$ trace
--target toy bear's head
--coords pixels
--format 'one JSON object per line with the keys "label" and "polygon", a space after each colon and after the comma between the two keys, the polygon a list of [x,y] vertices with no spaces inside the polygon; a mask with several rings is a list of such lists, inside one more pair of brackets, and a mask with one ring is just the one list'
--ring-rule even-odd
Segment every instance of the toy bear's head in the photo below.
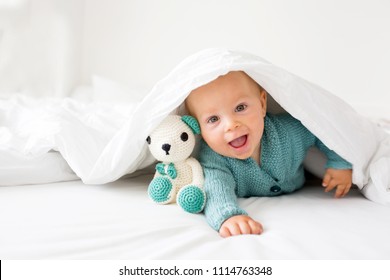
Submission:
{"label": "toy bear's head", "polygon": [[200,133],[200,128],[198,123],[195,118],[188,116],[168,115],[152,133],[147,137],[147,141],[151,153],[157,160],[165,162],[174,162],[183,161],[191,155],[195,145],[195,135]]}

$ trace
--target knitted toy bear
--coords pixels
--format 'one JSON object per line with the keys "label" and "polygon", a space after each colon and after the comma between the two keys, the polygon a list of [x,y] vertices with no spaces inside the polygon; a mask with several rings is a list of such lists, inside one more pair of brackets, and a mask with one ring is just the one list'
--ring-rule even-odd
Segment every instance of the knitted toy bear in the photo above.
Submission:
{"label": "knitted toy bear", "polygon": [[198,123],[195,118],[188,116],[169,115],[162,122],[147,138],[147,142],[151,153],[160,163],[157,163],[155,175],[148,188],[148,193],[152,200],[160,204],[168,204],[176,201],[179,206],[188,213],[198,213],[202,211],[205,205],[206,197],[203,187],[204,180],[202,167],[196,159],[190,156],[195,146],[195,135],[200,133],[200,128]]}

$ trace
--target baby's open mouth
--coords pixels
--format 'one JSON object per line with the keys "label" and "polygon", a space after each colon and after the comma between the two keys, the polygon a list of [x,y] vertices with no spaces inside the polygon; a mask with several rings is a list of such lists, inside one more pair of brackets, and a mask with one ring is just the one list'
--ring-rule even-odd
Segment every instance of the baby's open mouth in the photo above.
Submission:
{"label": "baby's open mouth", "polygon": [[229,141],[229,145],[230,145],[235,148],[239,148],[245,145],[247,141],[247,135],[243,135],[243,136],[237,138],[230,142]]}

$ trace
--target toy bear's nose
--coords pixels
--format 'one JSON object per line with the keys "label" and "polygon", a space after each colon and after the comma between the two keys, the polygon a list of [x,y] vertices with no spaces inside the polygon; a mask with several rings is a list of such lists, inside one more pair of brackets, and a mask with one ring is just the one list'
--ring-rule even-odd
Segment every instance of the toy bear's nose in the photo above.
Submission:
{"label": "toy bear's nose", "polygon": [[171,145],[169,144],[163,144],[162,147],[162,151],[163,149],[166,153],[166,155],[169,155],[169,151],[171,147]]}

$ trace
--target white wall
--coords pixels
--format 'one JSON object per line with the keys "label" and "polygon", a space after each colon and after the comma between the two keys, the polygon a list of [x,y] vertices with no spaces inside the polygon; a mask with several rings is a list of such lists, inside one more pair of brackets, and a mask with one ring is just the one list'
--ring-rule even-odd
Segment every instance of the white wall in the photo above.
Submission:
{"label": "white wall", "polygon": [[252,52],[335,93],[356,107],[367,104],[387,109],[390,104],[390,4],[390,0],[0,0],[27,3],[25,13],[5,29],[1,22],[11,21],[0,4],[0,90],[30,90],[41,96],[49,94],[60,96],[66,95],[77,86],[91,84],[91,75],[98,75],[112,79],[131,87],[149,89],[183,59],[194,52],[211,47],[227,47]]}
{"label": "white wall", "polygon": [[0,92],[23,92],[37,96],[53,95],[58,96],[65,96],[78,84],[80,79],[83,20],[84,20],[84,0],[0,0],[0,22]]}
{"label": "white wall", "polygon": [[166,0],[86,0],[86,13],[82,76],[84,83],[88,82],[91,74],[102,75],[125,83],[149,87],[165,75],[181,60],[192,53],[204,48],[222,46],[245,50],[256,54],[332,91],[354,105],[365,104],[368,96],[381,106],[390,104],[390,93],[388,80],[390,76],[390,1],[386,0]]}

